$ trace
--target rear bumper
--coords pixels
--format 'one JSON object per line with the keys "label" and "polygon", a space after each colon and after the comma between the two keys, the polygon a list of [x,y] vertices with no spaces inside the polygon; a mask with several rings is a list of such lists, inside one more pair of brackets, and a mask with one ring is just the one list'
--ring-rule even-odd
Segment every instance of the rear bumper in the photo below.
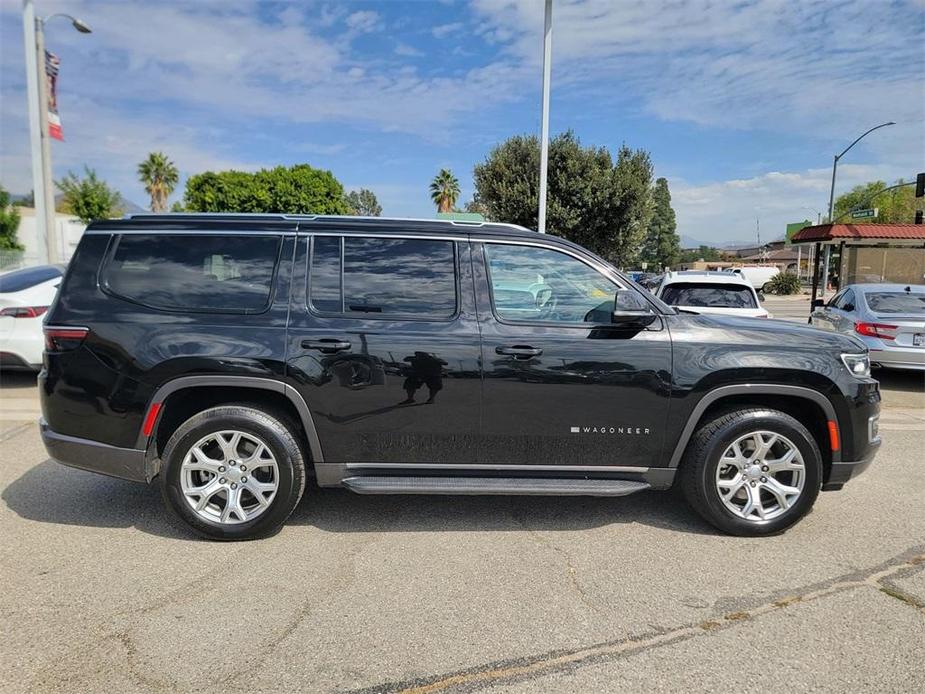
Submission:
{"label": "rear bumper", "polygon": [[875,445],[871,445],[867,453],[862,460],[852,462],[840,461],[831,463],[831,468],[828,476],[822,487],[822,491],[836,491],[841,489],[847,482],[863,473],[872,463],[879,449],[879,442]]}
{"label": "rear bumper", "polygon": [[121,448],[98,442],[57,433],[51,430],[43,418],[39,423],[42,439],[49,456],[57,462],[72,467],[132,481],[146,482],[146,452],[142,450]]}

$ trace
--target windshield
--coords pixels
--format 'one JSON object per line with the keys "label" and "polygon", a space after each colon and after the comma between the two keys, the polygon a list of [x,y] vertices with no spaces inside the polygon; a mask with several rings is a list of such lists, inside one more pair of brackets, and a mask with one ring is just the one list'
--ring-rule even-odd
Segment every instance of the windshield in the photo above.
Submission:
{"label": "windshield", "polygon": [[864,295],[870,310],[876,313],[889,314],[910,314],[925,315],[925,293],[893,292],[872,292]]}
{"label": "windshield", "polygon": [[661,299],[670,305],[681,306],[719,308],[756,309],[757,306],[754,295],[750,288],[744,286],[704,283],[673,283],[664,288]]}
{"label": "windshield", "polygon": [[46,281],[63,276],[63,269],[57,266],[38,266],[15,271],[0,275],[0,293],[16,292],[24,290]]}

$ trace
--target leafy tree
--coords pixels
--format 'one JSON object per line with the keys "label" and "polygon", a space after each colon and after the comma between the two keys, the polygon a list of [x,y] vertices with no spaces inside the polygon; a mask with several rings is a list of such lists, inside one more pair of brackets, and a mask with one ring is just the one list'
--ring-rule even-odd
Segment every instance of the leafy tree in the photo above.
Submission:
{"label": "leafy tree", "polygon": [[11,207],[10,204],[11,197],[6,189],[0,184],[0,250],[22,250],[25,248],[18,242],[17,233],[20,221],[20,215],[16,207]]}
{"label": "leafy tree", "polygon": [[460,194],[460,188],[458,179],[454,176],[450,170],[442,169],[435,177],[430,185],[431,198],[436,206],[439,213],[445,213],[453,211],[457,200]]}
{"label": "leafy tree", "polygon": [[358,191],[351,191],[346,195],[345,200],[346,204],[355,215],[376,217],[381,216],[382,208],[373,192],[365,188]]}
{"label": "leafy tree", "polygon": [[[916,201],[914,195],[914,186],[909,185],[878,195],[882,191],[889,186],[883,181],[875,181],[857,186],[850,191],[839,196],[835,202],[834,213],[835,219],[842,223],[860,224],[865,223],[913,223],[916,209]],[[880,211],[876,218],[854,220],[850,216],[850,211],[863,208],[876,208]],[[903,183],[903,179],[898,179],[897,184]]]}
{"label": "leafy tree", "polygon": [[151,198],[151,211],[157,213],[165,212],[167,208],[167,201],[177,184],[179,176],[176,166],[162,152],[152,152],[138,167],[139,180],[145,185],[145,189]]}
{"label": "leafy tree", "polygon": [[476,198],[473,199],[464,204],[464,211],[468,213],[479,214],[486,219],[488,219],[489,215],[487,207],[480,201]]}
{"label": "leafy tree", "polygon": [[281,166],[252,173],[238,171],[206,172],[192,176],[187,180],[184,198],[184,205],[187,211],[200,212],[282,213],[305,214],[348,214],[350,209],[344,199],[343,187],[330,171],[316,169],[307,164],[301,164],[286,168]]}
{"label": "leafy tree", "polygon": [[660,270],[665,267],[671,267],[677,263],[680,253],[680,239],[676,232],[676,220],[675,213],[671,205],[671,199],[667,179],[663,178],[657,178],[653,192],[653,213],[643,248],[642,257],[652,267]]}
{"label": "leafy tree", "polygon": [[680,251],[678,263],[691,263],[699,261],[718,261],[722,259],[722,253],[717,249],[703,245],[697,249],[687,249]]}
{"label": "leafy tree", "polygon": [[64,178],[56,182],[56,186],[62,191],[66,209],[86,224],[96,219],[110,218],[121,214],[123,209],[121,196],[118,192],[112,189],[103,181],[98,179],[95,171],[84,166],[85,177],[80,178],[74,173],[69,171]]}
{"label": "leafy tree", "polygon": [[[618,152],[616,164],[606,148],[584,147],[572,131],[554,137],[550,143],[547,209],[547,231],[582,244],[621,267],[636,262],[652,213],[651,196],[652,166],[647,152],[622,146]],[[514,136],[494,148],[485,160],[474,169],[477,202],[485,208],[490,219],[536,228],[538,211],[538,178],[540,151],[538,138],[534,136]]]}
{"label": "leafy tree", "polygon": [[186,211],[186,210],[181,201],[175,201],[171,207],[169,212],[176,213],[181,213]]}

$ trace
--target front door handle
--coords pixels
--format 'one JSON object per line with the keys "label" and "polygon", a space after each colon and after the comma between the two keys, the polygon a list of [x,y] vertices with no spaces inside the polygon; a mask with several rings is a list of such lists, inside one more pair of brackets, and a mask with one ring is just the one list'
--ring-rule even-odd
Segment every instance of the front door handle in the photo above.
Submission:
{"label": "front door handle", "polygon": [[530,346],[520,345],[514,345],[510,346],[498,346],[495,350],[498,355],[508,355],[518,359],[527,359],[531,357],[540,356],[544,351],[540,348],[535,348]]}
{"label": "front door handle", "polygon": [[351,345],[350,341],[328,338],[323,338],[318,340],[313,340],[307,339],[302,341],[301,345],[303,349],[319,350],[323,353],[329,354],[350,349]]}

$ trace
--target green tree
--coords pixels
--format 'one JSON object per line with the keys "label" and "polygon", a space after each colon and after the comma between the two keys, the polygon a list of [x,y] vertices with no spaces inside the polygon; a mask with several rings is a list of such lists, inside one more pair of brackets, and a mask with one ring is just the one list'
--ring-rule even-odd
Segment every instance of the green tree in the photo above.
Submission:
{"label": "green tree", "polygon": [[692,263],[698,261],[718,261],[722,259],[722,252],[717,249],[708,246],[702,245],[697,249],[687,249],[680,251],[678,263]]}
{"label": "green tree", "polygon": [[651,267],[658,270],[675,265],[678,261],[680,253],[680,239],[676,232],[676,220],[675,213],[671,205],[671,197],[666,179],[662,177],[657,179],[652,193],[653,205],[653,212],[643,247],[642,260],[646,261]]}
{"label": "green tree", "polygon": [[343,187],[330,171],[313,168],[306,163],[287,167],[280,166],[251,173],[238,171],[206,172],[192,176],[187,180],[184,197],[185,210],[193,212],[291,213],[296,214],[350,214],[350,209],[345,201]]}
{"label": "green tree", "polygon": [[[618,152],[616,164],[606,148],[584,147],[572,132],[568,130],[550,141],[547,210],[547,231],[582,244],[619,266],[630,266],[638,258],[652,212],[651,196],[652,168],[648,153],[622,146]],[[535,229],[537,225],[538,199],[539,141],[535,136],[514,136],[492,149],[487,158],[474,168],[475,200],[487,210],[487,217],[497,221],[512,223]]]}
{"label": "green tree", "polygon": [[25,248],[18,242],[17,233],[20,221],[20,214],[16,208],[10,205],[11,197],[6,189],[0,184],[0,250],[22,250]]}
{"label": "green tree", "polygon": [[74,173],[69,171],[67,175],[55,184],[63,194],[63,200],[65,209],[87,224],[96,219],[110,218],[122,214],[122,200],[120,194],[98,178],[95,171],[84,166],[85,177],[80,178]]}
{"label": "green tree", "polygon": [[441,169],[430,184],[431,197],[439,213],[447,213],[453,211],[457,200],[460,194],[460,188],[458,179],[447,169]]}
{"label": "green tree", "polygon": [[[834,216],[840,223],[913,223],[916,209],[916,202],[913,185],[908,185],[880,194],[888,185],[883,181],[875,181],[856,186],[850,191],[839,196],[835,201]],[[850,211],[865,208],[877,208],[879,212],[876,218],[856,220],[850,217]],[[896,184],[904,183],[903,179],[898,179]]]}
{"label": "green tree", "polygon": [[363,216],[367,216],[376,217],[381,216],[382,208],[377,199],[376,195],[370,190],[364,188],[357,191],[351,191],[345,197],[345,202],[350,209],[352,214]]}
{"label": "green tree", "polygon": [[144,184],[146,192],[150,195],[152,212],[161,213],[167,211],[167,200],[175,188],[179,179],[178,169],[163,152],[152,152],[138,167],[139,180]]}

